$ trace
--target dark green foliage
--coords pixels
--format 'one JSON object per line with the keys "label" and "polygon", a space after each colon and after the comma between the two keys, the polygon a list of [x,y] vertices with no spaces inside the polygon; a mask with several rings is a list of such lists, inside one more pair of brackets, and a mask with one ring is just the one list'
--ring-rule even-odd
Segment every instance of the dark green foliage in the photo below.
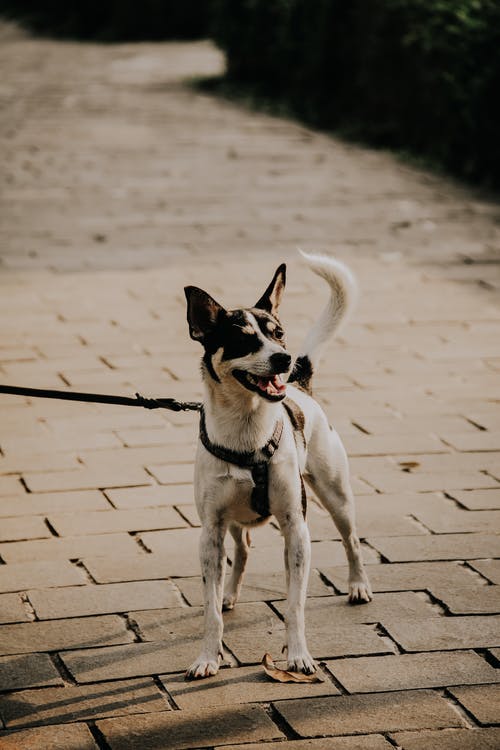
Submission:
{"label": "dark green foliage", "polygon": [[56,36],[104,41],[145,40],[195,38],[206,36],[208,32],[209,0],[144,0],[140,2],[129,0],[41,0],[0,0],[0,11],[5,17],[19,20],[36,32]]}
{"label": "dark green foliage", "polygon": [[255,93],[286,101],[291,110],[310,123],[379,145],[405,149],[424,156],[460,175],[500,186],[500,0],[213,0],[213,30],[217,42],[228,54],[228,79],[252,86]]}

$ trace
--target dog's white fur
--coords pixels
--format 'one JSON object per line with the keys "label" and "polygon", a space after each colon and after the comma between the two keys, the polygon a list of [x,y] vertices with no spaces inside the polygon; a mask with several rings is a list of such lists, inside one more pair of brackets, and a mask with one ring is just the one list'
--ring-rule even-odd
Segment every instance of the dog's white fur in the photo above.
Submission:
{"label": "dog's white fur", "polygon": [[[235,360],[223,360],[221,349],[212,356],[212,363],[220,383],[206,376],[204,404],[207,432],[211,441],[234,451],[251,451],[259,449],[268,441],[279,418],[284,417],[284,429],[278,449],[272,458],[269,470],[269,493],[270,509],[277,521],[284,537],[288,600],[286,620],[288,668],[295,671],[313,672],[316,667],[305,642],[304,610],[310,563],[310,537],[302,512],[299,470],[330,514],[341,534],[349,563],[349,595],[352,603],[371,600],[370,586],[364,570],[354,519],[354,506],[346,454],[339,436],[329,425],[323,410],[311,396],[291,384],[287,384],[287,393],[303,412],[305,420],[305,448],[295,438],[293,428],[281,402],[271,402],[241,385],[232,374],[235,368],[263,375],[269,372],[269,359],[272,354],[285,351],[279,342],[270,340],[261,333],[251,312],[245,312],[247,324],[257,330],[262,340],[262,348],[257,352]],[[201,653],[187,671],[187,678],[199,678],[217,674],[222,648],[223,623],[222,608],[231,609],[237,601],[248,555],[248,525],[254,525],[257,518],[249,503],[253,484],[250,471],[220,460],[206,450],[199,441],[196,455],[194,489],[196,503],[201,520],[200,559],[204,586],[205,632]],[[328,304],[306,338],[301,353],[308,356],[315,367],[325,344],[346,318],[356,298],[356,283],[349,269],[343,264],[329,257],[302,253],[308,266],[328,283],[331,293]],[[223,592],[225,568],[224,539],[228,530],[234,539],[235,547],[232,569],[225,596]]]}

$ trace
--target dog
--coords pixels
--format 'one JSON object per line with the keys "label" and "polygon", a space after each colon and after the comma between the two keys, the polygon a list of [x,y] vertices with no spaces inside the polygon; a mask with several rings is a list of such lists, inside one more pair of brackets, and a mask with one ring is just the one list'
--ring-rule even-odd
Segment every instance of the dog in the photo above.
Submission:
{"label": "dog", "polygon": [[[194,476],[195,500],[201,522],[200,557],[204,594],[204,639],[200,655],[186,672],[186,679],[198,679],[217,674],[222,653],[223,609],[231,610],[238,600],[249,550],[248,529],[264,523],[274,515],[284,536],[287,589],[286,644],[288,669],[309,674],[315,672],[315,663],[308,650],[305,635],[304,611],[311,553],[310,539],[305,517],[304,477],[332,518],[341,535],[349,564],[349,602],[367,603],[372,597],[355,528],[354,505],[346,453],[337,432],[329,426],[326,415],[311,395],[311,382],[324,346],[345,319],[355,301],[357,285],[348,267],[331,257],[301,253],[310,269],[326,281],[331,291],[327,305],[311,329],[294,364],[286,348],[285,335],[278,313],[286,282],[286,265],[280,265],[263,295],[253,307],[227,310],[201,288],[185,286],[190,337],[204,346],[201,368],[205,394],[202,410]],[[224,540],[228,530],[234,541],[234,556],[228,588],[223,595],[225,568]]]}

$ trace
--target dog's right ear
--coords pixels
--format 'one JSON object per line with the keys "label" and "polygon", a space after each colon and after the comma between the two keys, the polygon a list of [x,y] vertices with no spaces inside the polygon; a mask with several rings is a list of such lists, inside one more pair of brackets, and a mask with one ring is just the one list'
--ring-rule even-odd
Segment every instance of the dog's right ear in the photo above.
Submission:
{"label": "dog's right ear", "polygon": [[188,286],[184,288],[187,301],[187,318],[189,326],[190,335],[193,339],[203,343],[206,336],[213,331],[221,315],[225,313],[225,309],[215,300],[211,296],[201,289],[193,286]]}

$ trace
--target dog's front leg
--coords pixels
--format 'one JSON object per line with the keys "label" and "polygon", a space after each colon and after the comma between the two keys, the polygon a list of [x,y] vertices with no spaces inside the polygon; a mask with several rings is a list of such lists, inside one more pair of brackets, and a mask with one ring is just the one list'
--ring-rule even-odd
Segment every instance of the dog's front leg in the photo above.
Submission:
{"label": "dog's front leg", "polygon": [[287,565],[288,601],[286,621],[287,631],[287,652],[288,670],[298,671],[310,674],[315,671],[314,661],[309,653],[306,642],[304,613],[310,565],[310,540],[308,528],[300,512],[293,516],[288,512],[280,524],[285,541],[285,557]]}
{"label": "dog's front leg", "polygon": [[225,557],[224,540],[226,529],[222,524],[205,524],[202,529],[199,548],[204,594],[204,637],[202,650],[199,656],[186,672],[186,679],[198,679],[214,675],[219,671],[219,657],[222,653],[222,638],[223,630],[222,607],[222,599],[225,564]]}

